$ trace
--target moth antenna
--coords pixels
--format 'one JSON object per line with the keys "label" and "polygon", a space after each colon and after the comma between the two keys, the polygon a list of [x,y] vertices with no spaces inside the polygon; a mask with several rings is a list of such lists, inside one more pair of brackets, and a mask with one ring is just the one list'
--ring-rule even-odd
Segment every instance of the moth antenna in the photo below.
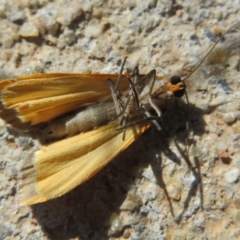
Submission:
{"label": "moth antenna", "polygon": [[223,40],[227,33],[228,33],[232,30],[237,26],[240,25],[240,22],[239,22],[235,24],[224,33],[213,45],[204,57],[197,65],[192,72],[187,75],[182,81],[184,81],[190,77],[200,66],[205,60],[209,55],[211,52],[220,41]]}
{"label": "moth antenna", "polygon": [[[219,37],[219,38],[213,45],[209,50],[202,60],[199,62],[192,72],[187,75],[182,81],[184,84],[184,81],[190,77],[201,65],[209,55],[216,46],[221,40],[223,40],[227,33],[228,33],[232,30],[237,26],[240,25],[240,22],[239,22],[235,24],[230,28],[223,34]],[[187,151],[187,157],[189,154],[189,138],[188,140],[189,132],[189,120],[190,112],[189,101],[187,93],[186,88],[184,88],[184,94],[186,98],[187,104],[187,113],[186,130],[186,144],[187,148],[186,153]]]}

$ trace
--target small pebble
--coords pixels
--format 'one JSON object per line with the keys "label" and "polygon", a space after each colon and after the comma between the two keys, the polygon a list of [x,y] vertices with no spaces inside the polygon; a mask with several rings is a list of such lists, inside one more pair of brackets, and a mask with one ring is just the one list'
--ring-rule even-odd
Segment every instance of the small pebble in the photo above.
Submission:
{"label": "small pebble", "polygon": [[232,128],[235,134],[239,134],[240,132],[240,121],[235,122],[232,126]]}
{"label": "small pebble", "polygon": [[195,79],[194,79],[193,83],[198,90],[203,90],[201,91],[207,90],[208,84],[207,80],[200,77]]}
{"label": "small pebble", "polygon": [[202,155],[202,151],[199,147],[192,145],[192,147],[190,149],[190,154],[195,157],[200,157]]}
{"label": "small pebble", "polygon": [[223,115],[223,121],[228,124],[233,123],[236,119],[233,113],[230,112]]}
{"label": "small pebble", "polygon": [[221,161],[225,164],[230,164],[231,162],[231,158],[228,152],[226,151],[218,150],[217,153],[219,159],[221,159]]}
{"label": "small pebble", "polygon": [[236,224],[240,227],[240,211],[237,211],[235,215],[235,218],[234,219]]}
{"label": "small pebble", "polygon": [[126,239],[128,239],[129,238],[131,234],[129,229],[125,229],[123,234],[123,238]]}
{"label": "small pebble", "polygon": [[76,1],[73,1],[67,8],[68,10],[66,14],[64,16],[62,21],[60,18],[60,22],[61,22],[63,26],[68,26],[72,24],[73,22],[74,21],[82,17],[83,15],[82,7],[80,3]]}
{"label": "small pebble", "polygon": [[[0,68],[0,81],[3,80],[10,78],[10,77],[4,70]],[[0,122],[0,124],[1,124],[1,123]]]}
{"label": "small pebble", "polygon": [[140,216],[135,213],[133,214],[129,214],[125,215],[122,221],[123,226],[129,226],[138,224],[140,220]]}
{"label": "small pebble", "polygon": [[209,111],[209,107],[208,103],[201,103],[200,105],[196,105],[204,112],[208,112]]}
{"label": "small pebble", "polygon": [[235,190],[234,192],[234,188],[231,188],[233,187],[228,184],[227,183],[225,187],[224,185],[224,190],[228,198],[232,198],[234,194]]}
{"label": "small pebble", "polygon": [[103,16],[103,12],[102,9],[96,8],[94,8],[93,11],[92,15],[94,15],[92,16],[99,19]]}
{"label": "small pebble", "polygon": [[141,239],[141,236],[140,238],[139,233],[133,232],[132,232],[131,236],[131,240],[137,240]]}
{"label": "small pebble", "polygon": [[226,151],[227,151],[228,147],[225,142],[226,141],[220,141],[216,143],[217,150]]}
{"label": "small pebble", "polygon": [[42,73],[43,71],[43,67],[38,65],[37,65],[34,67],[34,71],[32,72],[37,73]]}
{"label": "small pebble", "polygon": [[[223,64],[226,60],[227,52],[225,48],[217,47],[219,48],[215,48],[207,58],[208,63],[211,64]],[[218,35],[216,38],[219,39]],[[216,36],[215,34],[214,36]]]}
{"label": "small pebble", "polygon": [[127,198],[123,203],[120,208],[122,210],[132,211],[136,209],[138,209],[141,204],[141,199],[138,195],[134,194],[129,194]]}
{"label": "small pebble", "polygon": [[153,183],[146,181],[145,184],[144,188],[140,189],[138,189],[138,193],[140,197],[141,195],[142,200],[142,204],[146,204],[148,202],[156,199],[158,194],[159,194],[159,188],[154,185]]}
{"label": "small pebble", "polygon": [[91,13],[92,11],[92,7],[93,9],[92,3],[89,1],[83,1],[82,6],[82,10],[85,12]]}
{"label": "small pebble", "polygon": [[159,214],[157,214],[151,211],[151,212],[148,213],[147,218],[151,220],[153,222],[159,221]]}
{"label": "small pebble", "polygon": [[148,7],[151,8],[157,7],[156,6],[158,1],[156,0],[150,0],[148,3]]}
{"label": "small pebble", "polygon": [[20,41],[20,37],[19,32],[16,32],[12,34],[12,37],[15,42],[16,42]]}
{"label": "small pebble", "polygon": [[12,22],[20,24],[24,22],[26,18],[26,17],[22,11],[18,11],[13,13],[12,13],[9,18],[10,18],[10,19]]}
{"label": "small pebble", "polygon": [[147,166],[149,167],[145,168],[142,174],[142,176],[146,178],[147,179],[152,182],[156,182],[156,178],[151,167],[152,166]]}
{"label": "small pebble", "polygon": [[227,118],[227,120],[231,121],[228,123],[231,123],[235,121],[236,120],[240,120],[240,111],[232,111],[234,112],[230,112],[225,114],[223,119]]}
{"label": "small pebble", "polygon": [[239,179],[240,171],[239,169],[235,168],[234,169],[227,171],[224,175],[225,181],[229,183],[233,183],[237,181]]}
{"label": "small pebble", "polygon": [[53,36],[57,36],[60,26],[59,23],[52,19],[50,19],[46,24],[46,26],[48,33],[52,35]]}
{"label": "small pebble", "polygon": [[18,136],[20,137],[16,139],[16,142],[19,147],[20,147],[24,150],[28,149],[33,145],[32,143],[32,139],[28,137],[22,136]]}
{"label": "small pebble", "polygon": [[20,31],[20,35],[23,37],[38,37],[39,35],[39,31],[38,29],[34,24],[30,23],[26,23],[21,27]]}
{"label": "small pebble", "polygon": [[136,7],[137,2],[135,1],[137,0],[129,0],[125,2],[125,6],[131,9]]}
{"label": "small pebble", "polygon": [[64,33],[64,35],[65,43],[66,43],[70,46],[74,44],[76,41],[76,37],[74,31],[70,30],[68,30],[68,31]]}
{"label": "small pebble", "polygon": [[150,212],[148,211],[150,210],[149,207],[143,206],[142,206],[140,210],[141,214],[145,215]]}
{"label": "small pebble", "polygon": [[187,239],[185,235],[186,234],[182,234],[180,235],[179,233],[175,233],[174,239],[177,240],[186,240]]}
{"label": "small pebble", "polygon": [[239,198],[235,200],[234,203],[236,208],[239,209],[240,209],[240,198]]}
{"label": "small pebble", "polygon": [[240,111],[237,111],[233,112],[233,113],[236,119],[237,118],[239,121],[240,119]]}
{"label": "small pebble", "polygon": [[92,50],[91,48],[91,53],[95,58],[100,59],[104,58],[105,54],[104,50],[96,44],[94,44]]}
{"label": "small pebble", "polygon": [[231,108],[236,110],[240,110],[240,100],[238,99],[237,99],[232,102],[231,103]]}
{"label": "small pebble", "polygon": [[95,38],[99,37],[102,33],[102,31],[103,29],[101,25],[90,25],[86,27],[85,30],[85,35],[88,37]]}
{"label": "small pebble", "polygon": [[111,228],[111,230],[115,232],[115,233],[118,232],[122,231],[123,226],[122,225],[121,221],[118,214],[114,213],[113,213],[110,218]]}
{"label": "small pebble", "polygon": [[170,198],[176,201],[179,201],[181,198],[181,187],[176,185],[177,184],[171,184],[168,189],[168,193]]}
{"label": "small pebble", "polygon": [[27,217],[29,214],[29,210],[27,206],[21,206],[18,211],[18,212],[21,217],[22,218]]}
{"label": "small pebble", "polygon": [[224,96],[219,96],[215,98],[211,101],[210,106],[217,106],[222,104],[226,102],[226,97]]}
{"label": "small pebble", "polygon": [[12,36],[8,34],[3,34],[2,37],[2,47],[6,49],[9,48],[11,48],[13,46],[14,42],[14,40]]}
{"label": "small pebble", "polygon": [[216,15],[215,13],[217,19],[220,21],[222,20],[223,16],[223,12],[221,11],[217,11]]}
{"label": "small pebble", "polygon": [[37,9],[39,7],[39,3],[38,0],[29,0],[30,7],[34,9]]}
{"label": "small pebble", "polygon": [[3,221],[0,225],[0,239],[6,239],[12,235],[12,230],[10,226],[4,224],[4,223]]}
{"label": "small pebble", "polygon": [[3,19],[7,17],[5,13],[5,11],[1,6],[0,9],[0,19]]}
{"label": "small pebble", "polygon": [[23,70],[23,74],[26,75],[34,73],[32,67],[30,66],[25,66],[25,68]]}

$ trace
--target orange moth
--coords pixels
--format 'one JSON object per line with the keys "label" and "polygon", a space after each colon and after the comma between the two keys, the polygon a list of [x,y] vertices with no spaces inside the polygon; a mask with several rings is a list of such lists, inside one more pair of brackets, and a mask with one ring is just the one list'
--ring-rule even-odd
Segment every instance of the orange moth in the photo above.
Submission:
{"label": "orange moth", "polygon": [[[149,128],[150,124],[146,122],[124,128],[124,142],[122,138],[122,130],[117,130],[119,123],[115,120],[117,116],[115,112],[115,118],[99,123],[98,126],[87,130],[82,129],[80,134],[75,135],[70,133],[71,137],[42,146],[40,150],[36,152],[33,160],[27,159],[22,174],[22,182],[20,187],[21,197],[21,202],[24,206],[43,202],[56,197],[61,196],[92,177],[98,172],[116,156],[131,144],[138,137]],[[99,111],[91,117],[97,117],[102,105],[111,103],[113,105],[109,87],[107,83],[107,79],[111,79],[114,83],[119,76],[112,74],[58,74],[37,74],[18,77],[19,78],[5,80],[0,83],[1,97],[1,101],[5,109],[13,109],[16,113],[21,122],[28,122],[32,125],[40,126],[44,123],[51,122],[46,128],[57,127],[60,121],[60,128],[67,128],[69,121],[69,117],[76,108],[80,108],[80,113],[75,114],[80,115],[86,123],[89,119],[84,114],[89,111],[91,114],[96,107]],[[169,97],[173,96],[172,92],[177,91],[181,87],[172,87],[168,79],[164,77],[156,77],[157,86],[160,95],[167,93]],[[129,86],[129,82],[126,75],[122,75],[120,83],[117,87],[119,92],[127,91]],[[164,99],[165,97],[159,96]]]}
{"label": "orange moth", "polygon": [[[120,77],[116,74],[66,74],[62,73],[46,74],[37,74],[19,77],[15,79],[10,79],[0,82],[1,102],[4,108],[0,114],[13,124],[14,119],[3,114],[4,112],[15,111],[20,122],[39,127],[43,133],[45,139],[53,136],[52,140],[60,138],[61,140],[43,146],[36,153],[33,160],[27,158],[22,174],[22,183],[20,187],[22,205],[30,205],[46,201],[63,195],[92,177],[143,133],[148,129],[151,122],[158,127],[149,110],[154,110],[159,118],[161,114],[161,107],[168,106],[168,100],[172,101],[179,91],[184,90],[184,84],[173,78],[174,83],[167,78],[160,76],[156,77],[154,70],[144,77],[137,74],[130,77],[120,74],[122,80],[115,85],[116,81]],[[114,115],[112,110],[107,110],[105,116],[110,112],[110,118],[97,120],[98,116],[102,111],[103,107],[108,107],[112,104],[118,112]],[[198,68],[221,39],[214,44],[208,53],[191,74]],[[149,121],[141,122],[142,110]],[[121,121],[133,117],[133,124]],[[228,30],[222,37],[239,25],[238,23]],[[78,124],[79,116],[83,126],[87,121],[86,128]],[[112,80],[112,88],[107,83],[108,79]],[[76,133],[76,126],[81,129]],[[118,121],[115,119],[125,116]],[[129,93],[130,97],[123,97]],[[42,127],[46,122],[47,126]]]}

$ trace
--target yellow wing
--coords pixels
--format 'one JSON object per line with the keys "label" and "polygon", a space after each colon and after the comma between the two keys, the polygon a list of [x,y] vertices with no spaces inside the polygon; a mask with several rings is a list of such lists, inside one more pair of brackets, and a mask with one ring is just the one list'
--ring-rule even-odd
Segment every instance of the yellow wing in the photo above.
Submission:
{"label": "yellow wing", "polygon": [[[22,122],[30,122],[32,125],[48,121],[58,116],[77,108],[95,103],[100,102],[110,97],[110,90],[106,80],[110,78],[115,81],[118,77],[118,74],[73,74],[55,73],[53,74],[38,74],[22,76],[15,79],[8,79],[0,83],[1,97],[2,102],[7,109],[14,109],[17,111],[18,115]],[[123,80],[118,88],[122,91],[127,89],[129,84],[128,81]]]}
{"label": "yellow wing", "polygon": [[150,126],[149,124],[144,124],[126,129],[126,134],[124,142],[122,139],[122,131],[118,131],[115,129],[119,126],[119,122],[112,122],[107,125],[91,131],[42,147],[43,148],[36,153],[33,163],[26,167],[23,173],[22,180],[22,184],[20,188],[21,194],[21,201],[23,205],[30,205],[45,201],[63,195],[92,177],[98,172],[115,157],[126,148]]}

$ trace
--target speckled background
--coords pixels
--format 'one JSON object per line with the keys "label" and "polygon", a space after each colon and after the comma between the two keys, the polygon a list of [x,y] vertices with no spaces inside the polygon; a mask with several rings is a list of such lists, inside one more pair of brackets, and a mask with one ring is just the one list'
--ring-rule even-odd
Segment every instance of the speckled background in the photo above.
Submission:
{"label": "speckled background", "polygon": [[[162,121],[163,132],[159,132],[153,127],[127,149],[91,180],[67,194],[51,201],[30,207],[21,207],[18,200],[18,177],[23,161],[32,157],[39,144],[27,135],[12,129],[1,121],[0,128],[0,210],[0,239],[79,239],[83,240],[126,239],[138,240],[143,239],[155,240],[160,239],[240,239],[240,192],[239,188],[240,164],[240,96],[239,51],[240,33],[239,28],[227,36],[218,49],[186,82],[190,103],[190,121],[189,144],[191,145],[189,159],[184,152],[186,145],[186,135],[185,129],[187,107],[184,101],[178,100],[173,108],[166,113]],[[175,75],[186,76],[201,60],[218,36],[240,20],[240,0],[226,1],[221,0],[189,1],[149,0],[112,1],[22,0],[0,0],[0,78],[4,79],[28,73],[46,72],[118,73],[123,57],[128,56],[126,68],[129,72],[138,63],[141,73],[146,73],[155,67],[159,75],[170,76]]]}

